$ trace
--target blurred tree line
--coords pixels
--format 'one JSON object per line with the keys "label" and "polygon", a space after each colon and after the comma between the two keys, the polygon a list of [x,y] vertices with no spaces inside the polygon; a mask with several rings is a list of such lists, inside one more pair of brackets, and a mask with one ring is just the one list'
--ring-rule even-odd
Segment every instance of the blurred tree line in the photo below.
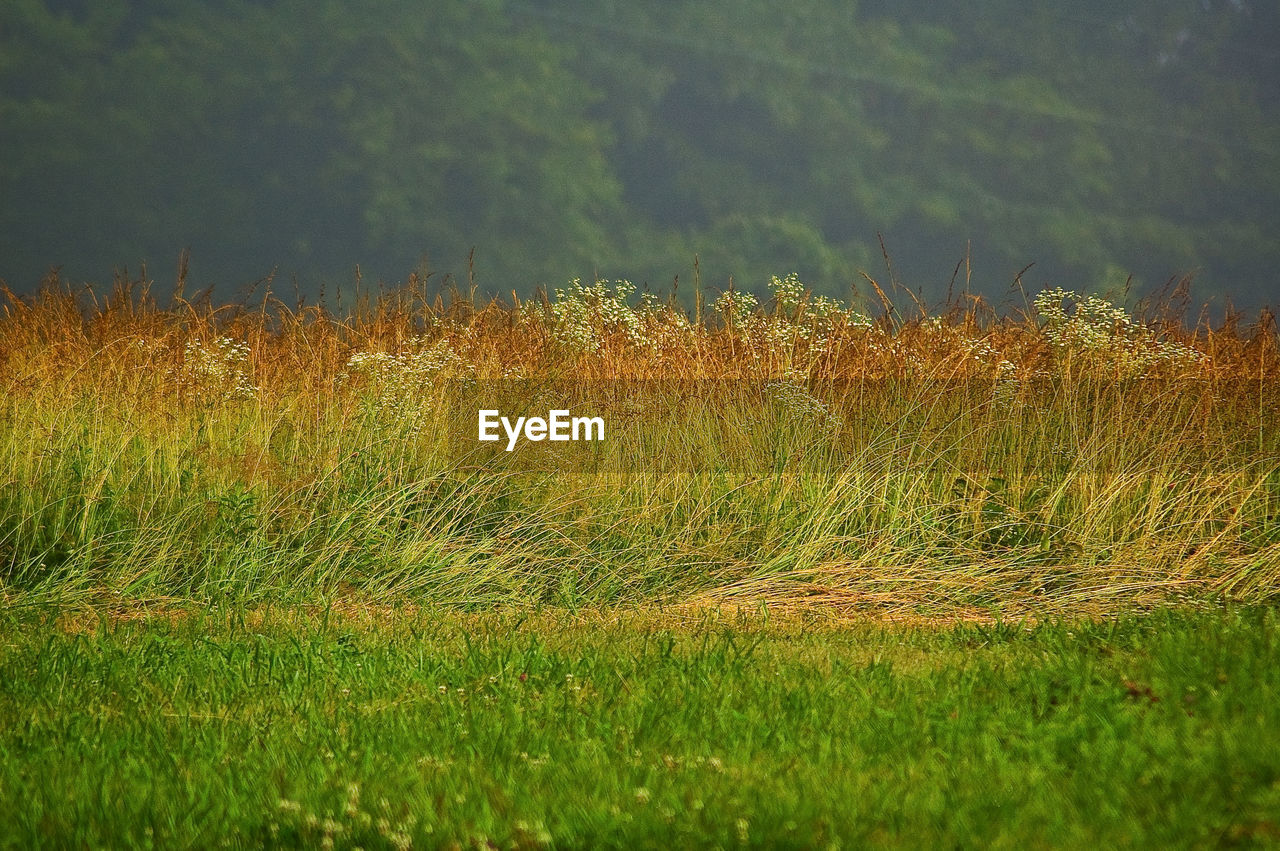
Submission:
{"label": "blurred tree line", "polygon": [[236,287],[273,272],[308,289],[350,282],[355,267],[392,282],[420,269],[466,281],[469,264],[482,291],[524,293],[576,277],[625,277],[660,290],[690,279],[696,255],[703,285],[759,288],[771,275],[794,271],[820,292],[846,296],[865,272],[936,298],[946,291],[961,258],[972,257],[972,288],[999,298],[1029,262],[1026,284],[1098,288],[1196,273],[1199,298],[1227,294],[1243,306],[1275,301],[1280,239],[1280,6],[1249,0],[1080,0],[1072,5],[1008,0],[515,0],[63,0],[7,0],[0,12],[0,277],[21,290],[56,263],[72,278],[102,280],[115,267],[148,261],[150,275],[164,281],[181,248],[191,247],[195,282]]}

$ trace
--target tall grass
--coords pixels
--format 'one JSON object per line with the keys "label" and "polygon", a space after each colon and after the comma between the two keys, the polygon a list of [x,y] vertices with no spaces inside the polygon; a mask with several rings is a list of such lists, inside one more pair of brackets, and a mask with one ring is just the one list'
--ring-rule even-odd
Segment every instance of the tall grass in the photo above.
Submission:
{"label": "tall grass", "polygon": [[[801,281],[775,278],[770,302],[727,291],[699,316],[618,283],[574,284],[550,298],[509,305],[427,297],[420,281],[360,298],[341,316],[318,305],[155,303],[144,281],[120,280],[101,301],[51,280],[32,298],[5,292],[0,331],[0,589],[9,595],[263,599],[347,593],[471,605],[548,602],[570,604],[689,599],[822,603],[841,608],[904,606],[1052,607],[1142,601],[1179,593],[1267,598],[1280,582],[1280,360],[1275,322],[1186,325],[1170,317],[1141,320],[1106,301],[1059,290],[1042,293],[1024,314],[998,315],[979,301],[910,319],[888,304],[880,317],[808,293]],[[476,415],[471,396],[496,382],[582,387],[613,382],[615,423],[635,421],[635,440],[608,443],[606,464],[593,474],[524,466],[518,452],[465,457],[447,443],[452,422]],[[641,387],[669,397],[664,405],[630,403]]]}

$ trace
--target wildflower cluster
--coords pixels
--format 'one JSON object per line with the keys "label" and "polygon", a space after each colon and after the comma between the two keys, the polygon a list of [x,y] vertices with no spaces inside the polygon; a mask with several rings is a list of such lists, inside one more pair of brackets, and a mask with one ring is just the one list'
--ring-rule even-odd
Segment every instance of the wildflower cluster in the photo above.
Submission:
{"label": "wildflower cluster", "polygon": [[771,277],[769,287],[777,307],[775,316],[790,323],[803,332],[806,339],[815,336],[820,337],[838,327],[871,328],[874,323],[869,317],[846,306],[840,301],[824,296],[812,296],[794,272],[783,278]]}
{"label": "wildflower cluster", "polygon": [[368,399],[379,419],[408,424],[411,431],[417,432],[432,403],[432,394],[427,393],[438,381],[470,377],[472,369],[453,347],[449,339],[442,338],[429,347],[417,347],[395,355],[384,352],[356,352],[348,359],[345,371],[338,377],[341,384],[357,379],[362,382]]}
{"label": "wildflower cluster", "polygon": [[360,784],[352,782],[347,785],[345,805],[341,814],[331,813],[324,816],[306,810],[299,801],[282,798],[277,801],[278,821],[271,821],[268,828],[273,843],[280,839],[281,827],[287,825],[311,846],[326,849],[334,848],[336,843],[346,847],[359,847],[361,840],[373,840],[382,846],[406,850],[412,847],[412,832],[419,822],[412,813],[401,820],[393,821],[390,817],[392,805],[385,799],[379,800],[378,816],[362,807]]}
{"label": "wildflower cluster", "polygon": [[778,309],[783,313],[790,314],[796,311],[800,306],[806,294],[806,289],[795,273],[791,273],[781,280],[776,276],[771,276],[770,288],[774,296]]}
{"label": "wildflower cluster", "polygon": [[783,278],[772,276],[769,285],[776,309],[769,315],[758,313],[758,300],[752,294],[727,291],[718,298],[715,305],[727,324],[747,346],[747,350],[757,362],[767,356],[788,361],[801,343],[810,357],[829,352],[835,334],[844,329],[870,329],[874,325],[870,318],[834,299],[822,296],[812,297],[796,274],[792,273]]}
{"label": "wildflower cluster", "polygon": [[714,307],[731,328],[743,330],[749,327],[755,317],[756,311],[759,304],[758,299],[750,293],[737,292],[731,289],[722,293],[714,303]]}
{"label": "wildflower cluster", "polygon": [[871,329],[874,325],[873,319],[860,312],[846,307],[840,301],[824,296],[816,296],[810,300],[807,307],[809,316],[822,326],[829,327],[840,324],[853,328]]}
{"label": "wildflower cluster", "polygon": [[1160,365],[1188,366],[1204,362],[1205,356],[1194,348],[1178,343],[1160,340],[1151,329],[1132,320],[1125,310],[1098,296],[1084,295],[1061,288],[1040,291],[1033,301],[1043,323],[1042,332],[1058,354],[1080,357],[1102,366],[1110,367],[1130,376],[1139,376]]}
{"label": "wildflower cluster", "polygon": [[193,392],[198,398],[208,401],[224,401],[253,398],[259,390],[250,380],[248,372],[250,350],[247,344],[220,336],[208,345],[197,339],[191,340],[185,345],[183,363],[181,369],[170,373],[184,389]]}
{"label": "wildflower cluster", "polygon": [[583,353],[593,353],[599,350],[607,339],[618,335],[631,345],[642,346],[647,342],[641,316],[628,305],[628,300],[635,290],[635,286],[627,281],[615,281],[612,286],[606,281],[598,281],[592,286],[584,286],[578,278],[570,281],[570,289],[557,289],[551,309],[554,324],[553,335],[561,343],[573,350]]}

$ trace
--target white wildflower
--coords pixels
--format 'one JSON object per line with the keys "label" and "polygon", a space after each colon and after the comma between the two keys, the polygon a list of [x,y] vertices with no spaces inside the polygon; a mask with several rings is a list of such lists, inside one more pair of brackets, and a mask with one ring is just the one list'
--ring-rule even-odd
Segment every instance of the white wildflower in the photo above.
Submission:
{"label": "white wildflower", "polygon": [[248,370],[251,352],[247,344],[227,337],[220,337],[207,345],[199,340],[191,340],[185,345],[183,365],[180,371],[169,373],[186,389],[192,391],[200,398],[224,401],[253,398],[259,390],[250,380]]}

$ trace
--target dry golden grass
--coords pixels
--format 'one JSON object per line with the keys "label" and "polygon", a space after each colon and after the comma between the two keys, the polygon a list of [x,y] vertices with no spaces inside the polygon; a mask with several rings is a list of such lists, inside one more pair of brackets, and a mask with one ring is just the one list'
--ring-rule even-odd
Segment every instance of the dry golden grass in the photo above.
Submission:
{"label": "dry golden grass", "polygon": [[[105,298],[49,281],[31,298],[0,292],[0,590],[100,597],[104,588],[124,600],[312,593],[371,601],[422,599],[477,606],[660,600],[690,605],[822,611],[835,617],[1002,610],[1021,612],[1138,606],[1177,595],[1271,596],[1280,578],[1280,348],[1273,316],[1189,325],[1153,310],[1143,322],[1104,301],[1069,293],[1040,294],[1035,310],[1003,316],[973,297],[924,317],[886,306],[879,318],[810,294],[791,277],[773,281],[774,300],[751,309],[724,295],[699,317],[610,283],[510,305],[428,297],[422,281],[359,296],[343,314],[266,297],[252,305],[175,298],[163,307],[145,281],[119,280]],[[613,476],[525,478],[515,468],[455,463],[436,452],[433,399],[439,384],[512,378],[580,382],[632,380],[713,383],[743,379],[774,387],[783,406],[807,419],[788,465],[765,475],[749,472],[742,459],[769,447],[776,422],[681,446],[658,442],[659,459],[627,458]],[[733,418],[753,421],[755,403],[726,396],[673,405],[687,438],[705,438]],[[681,474],[682,452],[728,455],[716,476]],[[822,387],[843,382],[846,389],[820,400]]]}

